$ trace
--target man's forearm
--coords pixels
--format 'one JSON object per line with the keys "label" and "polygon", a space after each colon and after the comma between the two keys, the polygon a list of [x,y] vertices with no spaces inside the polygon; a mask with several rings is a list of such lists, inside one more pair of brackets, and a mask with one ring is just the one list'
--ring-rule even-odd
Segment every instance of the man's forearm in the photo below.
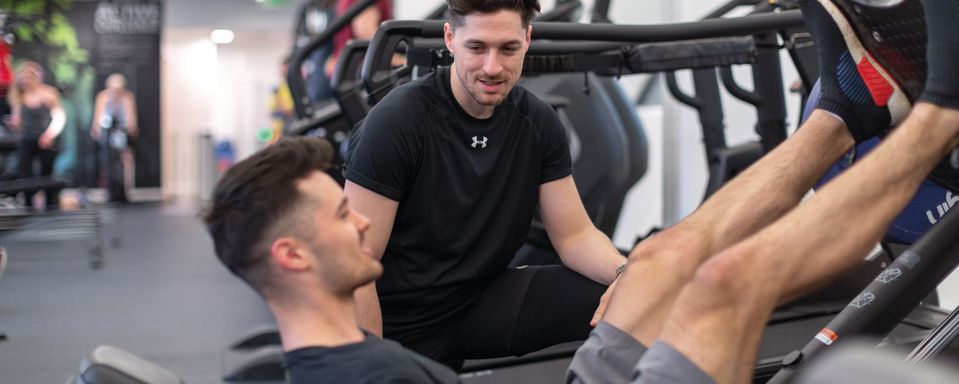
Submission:
{"label": "man's forearm", "polygon": [[382,328],[382,319],[381,310],[376,289],[375,282],[359,288],[354,293],[354,297],[356,301],[356,307],[358,323],[360,327],[378,336],[382,337],[383,333]]}
{"label": "man's forearm", "polygon": [[556,250],[565,266],[601,284],[608,285],[612,283],[617,276],[617,268],[627,261],[615,247],[607,236],[594,227],[593,227],[580,234],[567,240],[565,244],[554,244]]}

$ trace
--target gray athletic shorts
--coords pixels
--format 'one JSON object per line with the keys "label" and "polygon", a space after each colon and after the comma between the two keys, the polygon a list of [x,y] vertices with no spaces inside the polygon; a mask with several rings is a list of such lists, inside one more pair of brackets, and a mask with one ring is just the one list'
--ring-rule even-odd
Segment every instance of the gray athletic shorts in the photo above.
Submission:
{"label": "gray athletic shorts", "polygon": [[600,322],[583,345],[578,349],[567,371],[566,383],[588,384],[597,383],[640,383],[647,384],[692,383],[714,384],[713,380],[697,366],[680,353],[666,343],[657,342],[648,348],[628,334],[605,322]]}

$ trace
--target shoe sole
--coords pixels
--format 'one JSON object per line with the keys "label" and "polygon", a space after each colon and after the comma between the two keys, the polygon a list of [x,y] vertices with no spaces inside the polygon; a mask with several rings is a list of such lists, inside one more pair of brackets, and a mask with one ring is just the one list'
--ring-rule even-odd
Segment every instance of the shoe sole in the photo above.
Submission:
{"label": "shoe sole", "polygon": [[845,44],[863,81],[877,106],[887,106],[890,114],[891,124],[895,125],[902,121],[911,110],[912,102],[894,77],[873,55],[864,45],[846,14],[835,4],[829,0],[817,0],[830,16],[842,34]]}

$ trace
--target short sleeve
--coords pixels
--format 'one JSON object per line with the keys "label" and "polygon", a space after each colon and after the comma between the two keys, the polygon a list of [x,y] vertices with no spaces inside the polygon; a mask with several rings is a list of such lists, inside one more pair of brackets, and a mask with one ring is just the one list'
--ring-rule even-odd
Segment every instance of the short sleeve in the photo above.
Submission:
{"label": "short sleeve", "polygon": [[564,125],[555,111],[544,103],[537,103],[542,109],[537,115],[539,121],[534,122],[541,127],[541,136],[543,152],[542,165],[540,183],[543,184],[563,178],[572,174],[572,161],[568,142]]}
{"label": "short sleeve", "polygon": [[368,115],[354,131],[350,141],[348,155],[344,164],[344,178],[374,192],[395,201],[401,200],[419,157],[417,123],[412,117],[414,113],[408,108],[383,99]]}

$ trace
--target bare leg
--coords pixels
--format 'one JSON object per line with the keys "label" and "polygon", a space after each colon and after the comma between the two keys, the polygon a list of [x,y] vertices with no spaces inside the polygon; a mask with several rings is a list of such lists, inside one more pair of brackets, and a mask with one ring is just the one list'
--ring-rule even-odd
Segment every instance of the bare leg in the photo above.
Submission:
{"label": "bare leg", "polygon": [[943,156],[959,143],[959,110],[944,109],[930,104],[919,104],[903,124],[866,158],[824,188],[806,203],[744,241],[725,250],[702,265],[691,282],[682,290],[665,324],[661,339],[678,350],[720,383],[745,383],[751,378],[761,334],[770,313],[777,304],[794,298],[827,282],[852,266],[880,239],[882,233],[913,195],[921,182]]}
{"label": "bare leg", "polygon": [[852,146],[853,142],[844,125],[838,120],[820,111],[816,111],[798,132],[726,185],[686,219],[640,244],[630,255],[630,262],[611,298],[603,320],[630,334],[647,345],[657,338],[680,289],[691,279],[696,268],[711,256],[761,229],[793,208],[825,172]]}

